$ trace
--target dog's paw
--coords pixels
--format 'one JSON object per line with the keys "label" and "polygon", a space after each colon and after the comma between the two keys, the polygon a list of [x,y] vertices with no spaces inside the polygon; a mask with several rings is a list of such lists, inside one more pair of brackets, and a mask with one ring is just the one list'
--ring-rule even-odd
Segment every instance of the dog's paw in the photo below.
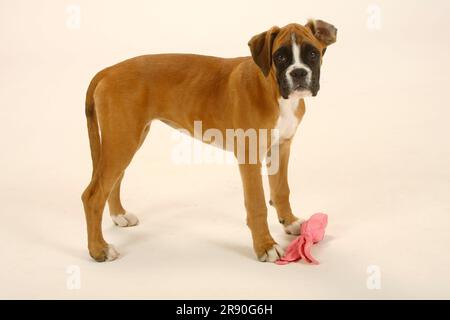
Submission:
{"label": "dog's paw", "polygon": [[298,219],[286,226],[284,226],[284,229],[287,234],[294,235],[300,235],[301,226],[302,224],[305,220],[303,219]]}
{"label": "dog's paw", "polygon": [[120,227],[129,227],[138,225],[139,221],[137,217],[134,214],[130,213],[124,213],[126,214],[115,215],[111,215],[111,217],[113,221],[115,224],[116,225]]}
{"label": "dog's paw", "polygon": [[258,260],[262,262],[275,262],[281,258],[284,254],[284,250],[277,244],[274,244],[274,245],[265,251],[262,255],[258,257]]}
{"label": "dog's paw", "polygon": [[113,261],[117,259],[120,255],[118,251],[117,251],[113,245],[109,244],[107,247],[106,252],[106,261]]}
{"label": "dog's paw", "polygon": [[109,244],[108,243],[105,247],[99,250],[90,250],[90,254],[92,258],[98,262],[113,261],[117,259],[120,255],[113,245]]}

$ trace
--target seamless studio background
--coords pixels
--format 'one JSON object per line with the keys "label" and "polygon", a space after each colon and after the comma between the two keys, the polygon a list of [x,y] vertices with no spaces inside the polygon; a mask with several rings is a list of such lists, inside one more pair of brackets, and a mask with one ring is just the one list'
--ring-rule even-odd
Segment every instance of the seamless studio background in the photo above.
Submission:
{"label": "seamless studio background", "polygon": [[[136,1],[24,1],[0,0],[0,137],[1,149],[0,298],[230,298],[301,299],[360,298],[379,299],[408,298],[450,298],[449,254],[450,229],[450,168],[448,87],[450,70],[448,34],[450,27],[448,1],[359,1],[258,1]],[[128,169],[123,186],[123,200],[127,209],[139,216],[141,224],[135,228],[121,229],[113,226],[106,209],[103,222],[105,238],[121,252],[122,258],[112,263],[97,264],[88,256],[84,216],[79,195],[90,180],[91,166],[84,111],[85,91],[92,76],[102,68],[137,55],[167,52],[183,52],[229,57],[249,55],[247,43],[252,36],[276,25],[282,26],[291,22],[305,23],[311,17],[327,20],[338,27],[338,41],[326,53],[322,70],[321,91],[317,98],[307,101],[307,112],[294,140],[290,164],[291,203],[296,214],[303,217],[322,210],[330,216],[326,239],[313,250],[321,265],[292,264],[284,267],[257,262],[252,251],[250,233],[246,226],[241,184],[237,168],[233,165],[177,165],[172,160],[173,130],[154,122],[146,142]],[[284,247],[293,239],[283,233],[273,210],[269,209],[272,234]]]}

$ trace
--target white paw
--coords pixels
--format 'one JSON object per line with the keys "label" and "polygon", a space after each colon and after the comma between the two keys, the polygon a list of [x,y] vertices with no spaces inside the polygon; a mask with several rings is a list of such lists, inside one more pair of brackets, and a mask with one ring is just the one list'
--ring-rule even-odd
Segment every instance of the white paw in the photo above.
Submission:
{"label": "white paw", "polygon": [[120,255],[118,251],[117,251],[113,245],[109,244],[106,250],[106,261],[113,261],[117,259]]}
{"label": "white paw", "polygon": [[122,227],[128,227],[137,225],[139,222],[138,218],[133,214],[131,213],[124,213],[126,214],[118,215],[111,215],[111,217],[113,221],[117,226]]}
{"label": "white paw", "polygon": [[298,219],[295,221],[288,226],[284,226],[284,229],[287,234],[296,235],[300,235],[301,225],[305,220],[303,219]]}
{"label": "white paw", "polygon": [[284,250],[277,244],[275,244],[272,248],[266,251],[262,256],[257,259],[262,262],[274,262],[280,259],[284,254]]}

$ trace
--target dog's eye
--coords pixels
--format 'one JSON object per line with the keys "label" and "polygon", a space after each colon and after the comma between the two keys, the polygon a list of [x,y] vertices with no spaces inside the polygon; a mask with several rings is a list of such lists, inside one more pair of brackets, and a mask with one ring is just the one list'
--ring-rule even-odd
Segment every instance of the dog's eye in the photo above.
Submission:
{"label": "dog's eye", "polygon": [[284,55],[280,54],[276,56],[275,59],[277,63],[286,63],[287,61],[287,57]]}
{"label": "dog's eye", "polygon": [[310,59],[313,61],[314,61],[318,58],[318,54],[314,51],[311,51],[309,55]]}

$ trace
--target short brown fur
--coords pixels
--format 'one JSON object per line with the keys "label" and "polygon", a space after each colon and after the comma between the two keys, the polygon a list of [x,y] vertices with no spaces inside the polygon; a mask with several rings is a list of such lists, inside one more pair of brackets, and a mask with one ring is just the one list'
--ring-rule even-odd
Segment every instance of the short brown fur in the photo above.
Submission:
{"label": "short brown fur", "polygon": [[[227,59],[187,54],[162,54],[136,57],[103,70],[94,77],[88,89],[86,99],[86,113],[93,165],[92,179],[82,196],[87,224],[89,253],[96,261],[107,260],[107,244],[103,237],[101,226],[102,216],[107,200],[111,215],[125,214],[120,198],[120,186],[125,170],[146,137],[152,120],[161,120],[175,127],[186,129],[193,135],[195,121],[202,121],[203,129],[216,128],[224,134],[227,128],[258,129],[274,129],[279,115],[278,99],[279,95],[273,66],[266,65],[266,71],[257,65],[267,63],[267,56],[258,61],[251,57]],[[259,258],[275,244],[268,227],[266,201],[262,187],[261,164],[239,164],[244,190],[245,205],[247,212],[247,223],[252,233],[254,250]],[[280,146],[280,168],[277,174],[270,176],[270,196],[280,221],[287,225],[295,221],[289,202],[289,189],[287,179],[287,170],[291,140],[286,140]],[[259,46],[266,47],[268,58],[282,44],[288,41],[291,33],[296,33],[298,39],[307,39],[319,48],[327,47],[316,38],[310,28],[292,24],[280,29],[276,27],[271,29],[276,34],[266,37],[271,44],[264,43],[256,36],[249,42],[250,48],[257,40]],[[297,117],[301,119],[305,111],[304,101],[300,99]]]}

